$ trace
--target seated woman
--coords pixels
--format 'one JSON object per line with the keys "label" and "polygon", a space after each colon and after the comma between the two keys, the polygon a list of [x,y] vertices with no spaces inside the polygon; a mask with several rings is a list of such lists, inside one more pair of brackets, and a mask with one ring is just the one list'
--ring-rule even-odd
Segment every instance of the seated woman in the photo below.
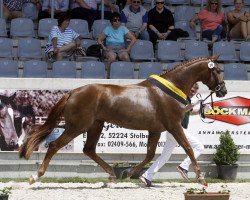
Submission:
{"label": "seated woman", "polygon": [[69,28],[68,27],[70,19],[69,15],[65,13],[62,13],[59,17],[58,22],[58,26],[56,26],[52,27],[45,50],[45,53],[48,59],[51,61],[54,59],[58,60],[62,60],[63,56],[75,54],[83,56],[87,56],[84,50],[80,46],[81,42],[79,38],[80,35],[73,30]]}
{"label": "seated woman", "polygon": [[[134,44],[136,42],[136,38],[134,36],[126,27],[121,25],[121,16],[119,13],[113,12],[110,19],[111,25],[112,26],[107,26],[103,31],[98,38],[97,43],[102,47],[104,51],[104,56],[106,60],[107,58],[107,78],[110,78],[110,67],[111,63],[115,61],[117,57],[121,60],[124,61],[130,61],[129,52],[131,48]],[[127,46],[126,44],[126,39],[127,37],[130,41]],[[105,44],[107,45],[104,45],[104,39],[105,40]]]}
{"label": "seated woman", "polygon": [[235,9],[231,11],[227,14],[228,23],[229,27],[229,37],[232,38],[237,38],[241,39],[250,40],[250,17],[248,12],[244,11],[244,1],[242,0],[234,0],[234,3]]}
{"label": "seated woman", "polygon": [[190,27],[193,28],[195,27],[195,23],[199,20],[201,23],[202,34],[202,38],[205,38],[211,41],[208,45],[211,47],[213,46],[214,42],[218,41],[222,38],[226,38],[226,33],[223,26],[225,22],[225,18],[224,13],[221,9],[221,4],[220,0],[208,0],[206,6],[206,8],[202,10],[195,16],[190,20]]}

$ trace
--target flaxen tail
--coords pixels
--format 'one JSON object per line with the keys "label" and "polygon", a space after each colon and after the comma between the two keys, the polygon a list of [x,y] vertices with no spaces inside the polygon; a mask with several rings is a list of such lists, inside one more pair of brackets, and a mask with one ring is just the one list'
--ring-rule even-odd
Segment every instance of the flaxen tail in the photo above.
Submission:
{"label": "flaxen tail", "polygon": [[51,110],[45,123],[42,125],[32,127],[32,128],[27,135],[26,142],[25,140],[23,145],[19,150],[19,154],[20,158],[24,157],[28,160],[30,156],[35,148],[37,148],[40,143],[51,133],[58,123],[64,109],[66,103],[71,93],[67,93],[61,98]]}

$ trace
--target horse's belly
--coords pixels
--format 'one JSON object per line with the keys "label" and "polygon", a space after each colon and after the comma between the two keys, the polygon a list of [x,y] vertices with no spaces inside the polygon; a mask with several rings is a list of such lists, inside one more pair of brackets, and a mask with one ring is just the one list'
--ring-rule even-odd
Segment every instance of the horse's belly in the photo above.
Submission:
{"label": "horse's belly", "polygon": [[108,116],[103,116],[104,121],[111,122],[109,123],[115,124],[128,129],[141,130],[148,130],[154,132],[162,132],[164,129],[163,124],[159,122],[153,113],[139,113],[133,112],[131,109],[128,113],[128,109],[127,111],[123,113],[120,113],[114,112],[113,115],[111,111],[110,113],[109,111]]}

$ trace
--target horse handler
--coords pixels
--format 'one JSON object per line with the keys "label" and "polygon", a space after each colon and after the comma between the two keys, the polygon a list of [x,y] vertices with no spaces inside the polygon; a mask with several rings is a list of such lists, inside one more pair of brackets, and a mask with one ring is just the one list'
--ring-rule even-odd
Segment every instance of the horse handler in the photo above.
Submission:
{"label": "horse handler", "polygon": [[[146,172],[140,176],[140,180],[148,187],[152,186],[152,180],[154,175],[169,159],[173,151],[177,144],[177,143],[173,136],[168,131],[166,134],[166,140],[162,153]],[[187,100],[189,101],[189,108],[191,108],[189,111],[187,111],[182,122],[182,126],[184,129],[185,136],[186,136],[188,141],[193,149],[195,158],[197,159],[201,154],[203,152],[204,148],[203,144],[196,138],[194,137],[189,133],[188,133],[187,129],[189,122],[189,118],[190,114],[192,115],[196,115],[199,113],[199,109],[195,110],[193,108],[196,104],[191,104],[191,99],[197,92],[199,88],[198,84],[196,82],[191,89],[188,96]],[[188,180],[188,170],[191,163],[190,157],[186,157],[183,161],[177,168],[183,178]],[[208,105],[205,105],[204,111],[206,112],[212,108]]]}

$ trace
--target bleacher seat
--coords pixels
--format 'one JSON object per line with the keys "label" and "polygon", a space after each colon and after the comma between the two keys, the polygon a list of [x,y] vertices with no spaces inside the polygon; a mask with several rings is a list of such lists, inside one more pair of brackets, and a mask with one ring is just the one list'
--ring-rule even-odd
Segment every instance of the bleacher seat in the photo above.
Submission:
{"label": "bleacher seat", "polygon": [[0,19],[0,37],[7,37],[7,32],[6,23],[5,19],[1,18]]}
{"label": "bleacher seat", "polygon": [[17,61],[11,60],[0,60],[0,77],[10,77],[17,78],[18,76],[18,66]]}
{"label": "bleacher seat", "polygon": [[43,38],[47,38],[49,36],[51,29],[53,26],[57,26],[58,24],[57,19],[49,18],[45,18],[40,20],[39,19],[38,28],[38,37]]}
{"label": "bleacher seat", "polygon": [[13,59],[13,43],[12,39],[8,38],[0,38],[0,58],[4,58]]}
{"label": "bleacher seat", "polygon": [[20,38],[18,41],[17,56],[19,60],[32,59],[42,59],[41,42],[40,40],[33,38]]}
{"label": "bleacher seat", "polygon": [[240,47],[240,60],[243,61],[248,61],[246,62],[250,61],[250,42],[241,42]]}
{"label": "bleacher seat", "polygon": [[249,7],[250,5],[250,0],[244,0],[244,5]]}
{"label": "bleacher seat", "polygon": [[71,19],[69,24],[69,28],[73,29],[76,32],[83,38],[90,38],[90,34],[88,26],[88,22],[86,20],[80,19]]}
{"label": "bleacher seat", "polygon": [[215,42],[213,46],[213,55],[220,55],[218,61],[227,62],[231,62],[238,61],[236,54],[235,44],[233,42],[223,41],[218,41],[220,42]]}
{"label": "bleacher seat", "polygon": [[230,6],[234,5],[234,0],[222,0],[221,3],[222,6]]}
{"label": "bleacher seat", "polygon": [[10,36],[13,37],[35,37],[34,26],[34,24],[32,20],[27,18],[15,18],[11,20],[10,31]]}
{"label": "bleacher seat", "polygon": [[202,7],[206,5],[207,1],[203,0],[191,0],[190,3],[190,5],[194,6],[198,6],[202,8]]}
{"label": "bleacher seat", "polygon": [[105,79],[106,77],[106,75],[105,66],[103,62],[95,61],[85,61],[87,62],[82,62],[81,67],[82,71],[81,72],[81,76],[82,78],[95,79]]}
{"label": "bleacher seat", "polygon": [[[97,44],[97,41],[96,40],[88,39],[82,39],[81,42],[81,47],[83,47],[87,52],[88,47],[92,45]],[[86,57],[77,58],[79,61],[79,59],[82,60],[93,60],[98,61],[99,59],[98,57],[88,56],[84,56]]]}
{"label": "bleacher seat", "polygon": [[97,39],[102,32],[106,26],[111,25],[110,21],[108,20],[95,20],[92,26],[92,37],[95,39]]}
{"label": "bleacher seat", "polygon": [[185,39],[197,39],[196,27],[192,28],[189,26],[189,21],[178,21],[176,22],[175,23],[175,27],[176,29],[179,28],[183,30],[188,32],[189,34],[190,35],[186,38],[182,38]]}
{"label": "bleacher seat", "polygon": [[22,9],[23,15],[24,13],[25,18],[30,18],[28,19],[36,20],[38,17],[38,11],[35,4],[31,3],[24,3]]}
{"label": "bleacher seat", "polygon": [[204,57],[208,57],[209,55],[208,46],[206,42],[202,41],[191,40],[187,40],[185,44],[185,51],[184,58],[187,60],[195,58]]}
{"label": "bleacher seat", "polygon": [[195,10],[193,6],[185,5],[179,5],[181,6],[176,6],[174,10],[174,20],[175,22],[182,21],[187,21],[189,22],[196,14]]}
{"label": "bleacher seat", "polygon": [[139,64],[139,73],[138,78],[141,79],[145,79],[149,77],[150,75],[155,74],[161,74],[163,69],[162,63],[156,62],[143,62]]}
{"label": "bleacher seat", "polygon": [[228,63],[224,65],[224,80],[248,80],[247,69],[247,68],[246,64],[240,63]]}
{"label": "bleacher seat", "polygon": [[134,79],[134,67],[133,63],[129,62],[120,61],[116,61],[116,62],[111,63],[110,70],[110,78],[113,79]]}
{"label": "bleacher seat", "polygon": [[167,63],[167,70],[169,70],[180,64],[182,62],[180,62],[176,61],[178,62],[173,62]]}
{"label": "bleacher seat", "polygon": [[166,0],[166,3],[172,5],[182,5],[189,4],[189,0]]}
{"label": "bleacher seat", "polygon": [[85,48],[86,49],[90,46],[98,43],[97,42],[96,40],[88,39],[82,39],[81,42],[81,47]]}
{"label": "bleacher seat", "polygon": [[55,61],[52,66],[52,77],[55,78],[76,78],[76,63],[73,61]]}
{"label": "bleacher seat", "polygon": [[131,48],[130,55],[131,60],[136,61],[151,61],[155,60],[154,51],[153,45],[151,41],[143,40],[139,40],[137,39],[135,43]]}
{"label": "bleacher seat", "polygon": [[46,62],[45,61],[37,60],[28,60],[23,63],[23,77],[26,78],[47,78],[47,70],[48,66]]}
{"label": "bleacher seat", "polygon": [[181,54],[181,43],[176,41],[166,40],[160,40],[157,45],[157,59],[160,61],[179,61],[184,59],[182,55]]}

